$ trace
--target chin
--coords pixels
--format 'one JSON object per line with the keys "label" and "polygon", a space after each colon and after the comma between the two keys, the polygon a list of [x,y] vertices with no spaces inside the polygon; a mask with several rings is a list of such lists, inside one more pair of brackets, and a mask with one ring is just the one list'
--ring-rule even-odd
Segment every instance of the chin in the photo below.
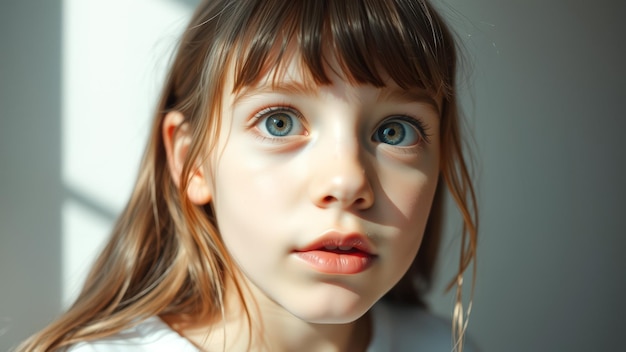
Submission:
{"label": "chin", "polygon": [[293,314],[301,320],[313,324],[348,324],[353,322],[357,320],[365,314],[369,309],[365,309],[357,312],[343,313],[338,313],[336,312],[324,314],[312,314],[308,315],[298,314]]}
{"label": "chin", "polygon": [[375,300],[362,298],[342,299],[335,296],[335,299],[325,300],[316,299],[315,302],[309,301],[308,303],[300,302],[291,307],[282,306],[293,315],[303,321],[314,324],[346,324],[354,322],[365,314],[374,304]]}

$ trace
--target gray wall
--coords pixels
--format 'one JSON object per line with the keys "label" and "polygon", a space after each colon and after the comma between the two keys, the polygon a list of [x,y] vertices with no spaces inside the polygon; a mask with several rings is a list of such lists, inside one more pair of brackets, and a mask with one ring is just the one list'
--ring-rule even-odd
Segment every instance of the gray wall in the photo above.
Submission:
{"label": "gray wall", "polygon": [[[625,2],[609,0],[595,1],[533,1],[459,0],[454,2],[456,10],[464,16],[455,15],[454,19],[474,67],[469,84],[473,97],[465,99],[476,141],[480,168],[479,193],[482,219],[478,257],[478,273],[474,309],[470,321],[470,332],[486,351],[606,351],[623,349],[621,339],[626,302],[623,298],[626,288],[624,251],[626,244],[624,211],[626,156],[623,138],[626,127],[626,77]],[[436,304],[438,312],[449,306],[449,299],[437,298]]]}
{"label": "gray wall", "polygon": [[62,200],[61,175],[61,135],[60,131],[61,111],[61,0],[33,1],[3,1],[0,5],[0,350],[4,351],[42,325],[58,312],[61,299],[60,250],[61,225],[60,208]]}
{"label": "gray wall", "polygon": [[[539,1],[457,0],[449,2],[455,11],[444,5],[467,50],[472,72],[464,85],[464,104],[475,139],[479,177],[481,224],[477,285],[469,334],[486,351],[560,351],[619,350],[626,304],[621,297],[626,285],[622,272],[626,263],[620,252],[626,246],[622,200],[626,198],[625,152],[620,140],[626,127],[622,105],[626,98],[625,46],[624,2],[608,0],[589,2],[567,0]],[[60,206],[65,196],[61,180],[61,93],[61,0],[33,1],[4,0],[0,5],[0,350],[6,350],[57,315],[61,305]],[[450,297],[440,294],[444,281],[450,278],[457,249],[444,247],[439,287],[432,297],[435,311],[450,314]],[[448,227],[450,234],[459,228],[458,222],[451,221]]]}

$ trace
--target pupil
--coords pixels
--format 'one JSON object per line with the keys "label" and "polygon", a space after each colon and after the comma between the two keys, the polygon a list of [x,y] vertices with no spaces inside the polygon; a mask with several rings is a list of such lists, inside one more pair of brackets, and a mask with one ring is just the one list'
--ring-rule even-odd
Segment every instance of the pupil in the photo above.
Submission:
{"label": "pupil", "polygon": [[269,117],[266,121],[266,126],[267,130],[271,135],[278,136],[287,136],[292,130],[294,128],[292,118],[288,115],[281,113],[279,113]]}
{"label": "pupil", "polygon": [[403,142],[406,132],[401,124],[397,122],[391,122],[384,126],[380,128],[378,132],[378,138],[381,142],[392,145],[397,145]]}

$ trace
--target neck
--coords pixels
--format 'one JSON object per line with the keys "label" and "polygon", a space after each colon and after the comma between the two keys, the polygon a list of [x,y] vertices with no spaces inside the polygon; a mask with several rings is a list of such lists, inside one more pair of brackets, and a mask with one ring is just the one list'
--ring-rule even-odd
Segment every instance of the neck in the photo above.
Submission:
{"label": "neck", "polygon": [[[225,318],[215,317],[198,319],[176,316],[162,317],[172,328],[204,351],[225,350],[276,351],[324,351],[361,352],[366,350],[370,340],[371,330],[369,315],[365,315],[353,322],[342,324],[317,324],[304,321],[293,315],[268,298],[249,282],[240,286],[244,297],[242,302],[233,283],[226,288]],[[244,306],[247,307],[248,315]]]}

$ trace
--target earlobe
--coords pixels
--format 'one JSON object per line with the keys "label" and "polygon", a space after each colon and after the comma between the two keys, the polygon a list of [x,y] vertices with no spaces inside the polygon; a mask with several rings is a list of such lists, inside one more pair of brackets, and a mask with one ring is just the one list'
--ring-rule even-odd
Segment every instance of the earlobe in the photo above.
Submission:
{"label": "earlobe", "polygon": [[[162,135],[167,158],[169,171],[173,181],[177,187],[180,187],[183,170],[184,165],[187,157],[187,153],[192,139],[190,133],[188,125],[184,118],[183,114],[177,111],[173,111],[167,113],[163,120]],[[200,205],[206,205],[211,199],[211,188],[204,172],[205,168],[200,161],[196,161],[194,167],[190,172],[186,188],[186,192],[190,201],[195,204]]]}

